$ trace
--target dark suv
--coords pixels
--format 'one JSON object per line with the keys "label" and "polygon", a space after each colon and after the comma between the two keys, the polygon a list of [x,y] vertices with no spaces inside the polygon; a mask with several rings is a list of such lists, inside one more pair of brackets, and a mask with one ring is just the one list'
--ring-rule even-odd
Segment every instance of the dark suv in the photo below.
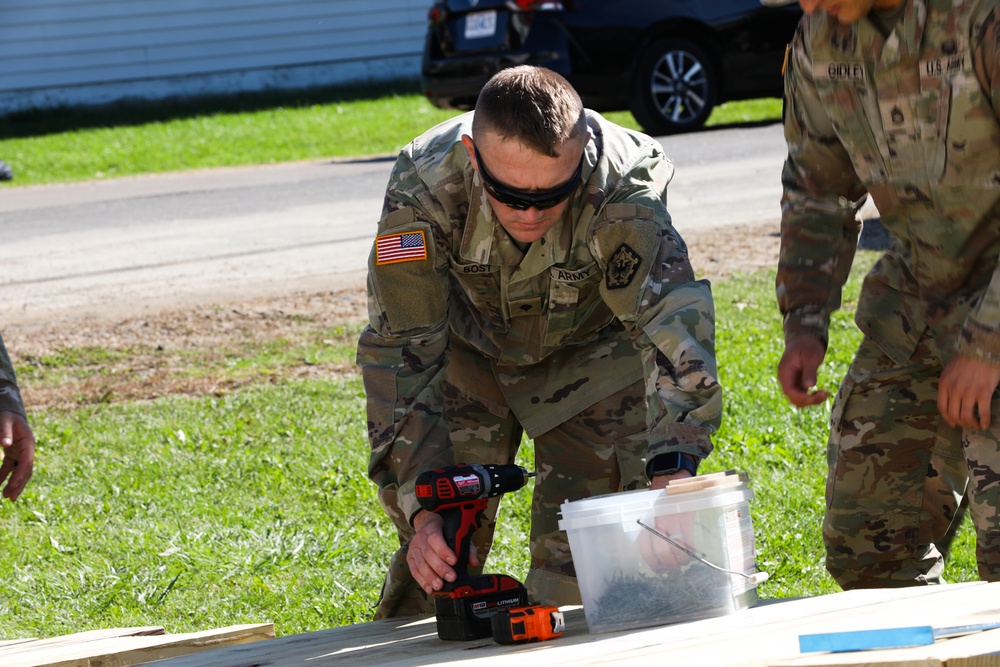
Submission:
{"label": "dark suv", "polygon": [[647,132],[659,135],[701,128],[715,105],[730,100],[782,95],[782,57],[802,12],[798,5],[765,8],[759,0],[567,0],[560,2],[531,0],[443,0],[431,7],[422,70],[422,86],[427,97],[436,107],[472,109],[482,85],[501,68],[522,64],[540,65],[561,73],[577,90],[588,107],[598,110],[630,110]]}

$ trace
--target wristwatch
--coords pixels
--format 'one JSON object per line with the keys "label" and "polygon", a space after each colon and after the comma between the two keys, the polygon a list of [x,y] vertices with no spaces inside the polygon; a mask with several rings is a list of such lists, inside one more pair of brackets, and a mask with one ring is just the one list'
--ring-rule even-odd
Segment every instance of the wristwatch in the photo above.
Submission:
{"label": "wristwatch", "polygon": [[654,476],[672,474],[682,470],[688,470],[693,476],[697,474],[697,470],[700,460],[696,457],[678,452],[657,454],[646,462],[646,472],[647,476],[651,481]]}

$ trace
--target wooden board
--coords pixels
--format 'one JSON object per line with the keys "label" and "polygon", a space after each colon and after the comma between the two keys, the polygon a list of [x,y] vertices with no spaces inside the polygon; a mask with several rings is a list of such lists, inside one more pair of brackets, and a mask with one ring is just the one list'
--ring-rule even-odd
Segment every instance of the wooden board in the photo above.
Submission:
{"label": "wooden board", "polygon": [[17,640],[0,644],[0,664],[4,667],[126,667],[155,660],[174,657],[227,646],[233,646],[275,637],[274,626],[269,624],[237,625],[219,629],[190,633],[165,634],[163,627],[155,626],[135,628],[96,630],[46,639]]}
{"label": "wooden board", "polygon": [[278,638],[250,645],[210,651],[158,662],[154,667],[316,667],[332,665],[415,667],[430,665],[467,666],[492,658],[521,667],[599,667],[625,663],[709,667],[787,667],[868,665],[874,667],[904,667],[930,665],[942,667],[1000,667],[1000,639],[997,631],[941,641],[922,649],[898,649],[850,654],[799,654],[798,635],[802,634],[917,625],[940,627],[1000,619],[1000,583],[973,583],[920,588],[866,590],[785,601],[770,601],[729,616],[632,631],[590,635],[581,607],[565,608],[567,628],[562,638],[541,643],[517,646],[501,646],[488,639],[465,642],[443,642],[437,638],[434,618],[391,619]]}

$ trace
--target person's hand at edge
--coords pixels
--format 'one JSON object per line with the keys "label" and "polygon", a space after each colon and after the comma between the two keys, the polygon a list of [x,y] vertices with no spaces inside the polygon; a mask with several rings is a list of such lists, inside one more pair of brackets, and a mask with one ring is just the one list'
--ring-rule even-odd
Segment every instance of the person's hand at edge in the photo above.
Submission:
{"label": "person's hand at edge", "polygon": [[2,496],[14,502],[20,496],[32,475],[36,442],[32,431],[25,417],[17,413],[8,411],[0,411],[0,448],[4,458],[0,466],[0,483],[3,487]]}
{"label": "person's hand at edge", "polygon": [[778,366],[777,376],[783,391],[793,405],[800,408],[823,403],[831,394],[825,390],[815,389],[818,369],[825,356],[825,347],[820,339],[810,336],[800,336],[787,344]]}
{"label": "person's hand at edge", "polygon": [[671,480],[693,477],[690,471],[682,469],[670,474],[656,475],[651,479],[651,489],[655,490],[665,488]]}
{"label": "person's hand at edge", "polygon": [[992,397],[1000,381],[1000,367],[986,362],[957,354],[946,366],[941,376],[938,394],[938,405],[941,415],[950,426],[971,429],[987,429],[992,420],[991,408]]}

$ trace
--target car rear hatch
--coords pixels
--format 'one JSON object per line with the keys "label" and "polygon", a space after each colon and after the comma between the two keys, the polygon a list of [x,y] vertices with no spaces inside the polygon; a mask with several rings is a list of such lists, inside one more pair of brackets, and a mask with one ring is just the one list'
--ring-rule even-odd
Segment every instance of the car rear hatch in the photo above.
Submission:
{"label": "car rear hatch", "polygon": [[445,0],[436,4],[430,14],[431,30],[440,49],[439,57],[453,57],[465,54],[504,50],[517,50],[521,48],[530,30],[534,12],[562,11],[566,3],[536,0]]}
{"label": "car rear hatch", "polygon": [[436,19],[432,13],[432,30],[437,33],[436,42],[441,50],[439,56],[452,57],[468,53],[509,49],[512,45],[508,40],[511,12],[505,0],[447,0],[436,6],[441,9]]}
{"label": "car rear hatch", "polygon": [[553,34],[553,23],[540,20],[542,16],[558,13],[566,7],[566,3],[535,0],[440,0],[428,11],[429,24],[422,68],[422,82],[425,93],[434,104],[444,107],[472,108],[483,84],[496,72],[506,67],[521,64],[536,64],[560,71],[561,57],[558,47],[565,39]]}

